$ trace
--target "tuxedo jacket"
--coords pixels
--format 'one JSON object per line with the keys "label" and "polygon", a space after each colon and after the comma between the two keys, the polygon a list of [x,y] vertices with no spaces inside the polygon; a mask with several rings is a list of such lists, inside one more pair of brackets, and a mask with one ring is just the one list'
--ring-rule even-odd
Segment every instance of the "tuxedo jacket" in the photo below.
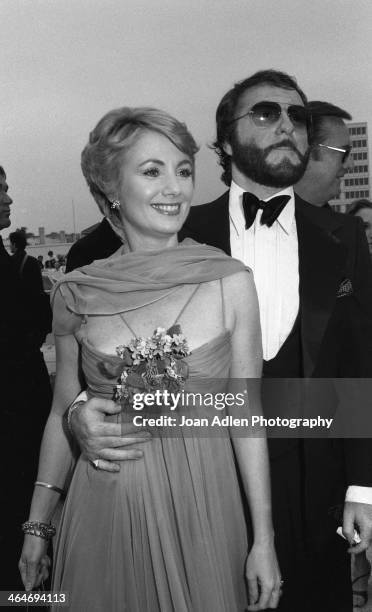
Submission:
{"label": "tuxedo jacket", "polygon": [[[301,334],[305,377],[347,377],[372,375],[372,339],[369,334],[361,333],[360,322],[366,327],[372,317],[372,268],[367,244],[362,224],[359,219],[310,205],[295,195],[295,216],[298,236],[299,270],[300,285],[299,290],[301,321]],[[231,256],[230,240],[229,191],[213,202],[193,207],[180,234],[181,239],[187,236],[201,243],[206,243],[221,249]],[[344,348],[340,356],[340,348]]]}
{"label": "tuxedo jacket", "polygon": [[104,259],[108,257],[121,247],[122,243],[119,237],[113,230],[105,217],[88,235],[81,238],[73,244],[67,256],[66,267],[66,273],[72,270],[89,264],[98,259]]}
{"label": "tuxedo jacket", "polygon": [[[295,216],[298,236],[299,274],[300,327],[304,377],[335,379],[339,378],[372,377],[372,268],[365,233],[360,219],[313,206],[295,195]],[[372,441],[361,438],[339,441],[317,440],[312,444],[304,444],[305,461],[310,465],[318,464],[318,474],[324,474],[324,483],[337,480],[341,470],[343,474],[339,482],[341,488],[348,485],[372,486]],[[231,256],[230,240],[229,191],[215,201],[192,208],[180,235],[221,249]],[[273,455],[280,454],[277,449],[286,446],[276,439],[271,445],[274,449]],[[337,389],[330,391],[330,401],[337,401]]]}

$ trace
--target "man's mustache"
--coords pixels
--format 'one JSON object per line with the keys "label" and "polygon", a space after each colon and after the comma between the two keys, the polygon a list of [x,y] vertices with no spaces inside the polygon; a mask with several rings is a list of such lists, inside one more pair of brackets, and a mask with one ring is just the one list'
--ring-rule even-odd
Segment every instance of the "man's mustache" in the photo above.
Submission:
{"label": "man's mustache", "polygon": [[266,148],[265,148],[264,152],[265,158],[272,150],[279,149],[285,147],[289,149],[290,149],[296,153],[301,161],[304,161],[306,158],[306,153],[304,154],[303,155],[291,140],[287,139],[275,144],[271,145]]}
{"label": "man's mustache", "polygon": [[300,151],[297,148],[292,141],[288,140],[284,140],[279,143],[274,144],[269,146],[265,149],[265,153],[268,153],[276,149],[280,149],[284,147],[291,149],[298,154],[301,155]]}

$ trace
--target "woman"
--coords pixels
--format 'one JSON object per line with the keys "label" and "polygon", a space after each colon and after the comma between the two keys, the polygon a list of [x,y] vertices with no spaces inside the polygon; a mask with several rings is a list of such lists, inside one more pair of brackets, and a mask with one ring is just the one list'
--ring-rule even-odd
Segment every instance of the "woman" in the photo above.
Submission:
{"label": "woman", "polygon": [[[226,392],[228,376],[241,388],[241,380],[261,376],[261,345],[257,302],[252,276],[241,263],[213,248],[188,240],[178,245],[177,234],[188,214],[193,193],[195,142],[183,125],[162,111],[148,108],[121,108],[108,113],[96,126],[82,155],[82,168],[94,199],[125,239],[127,245],[106,260],[101,260],[65,276],[54,293],[57,370],[55,395],[42,446],[39,470],[19,568],[26,588],[31,588],[47,575],[46,538],[54,532],[47,524],[70,472],[74,470],[63,512],[55,555],[53,589],[70,593],[70,610],[129,610],[133,612],[203,611],[232,612],[247,608],[247,586],[252,611],[276,606],[280,595],[280,577],[273,545],[266,443],[264,437],[254,438],[203,434],[177,426],[175,432],[167,429],[143,445],[143,460],[124,463],[118,473],[102,473],[81,455],[74,467],[74,457],[63,424],[63,415],[80,390],[80,357],[90,396],[112,398],[116,385],[125,405],[144,380],[150,386],[167,375],[170,389],[214,394]],[[145,379],[132,359],[136,346],[139,352],[166,335],[153,331],[160,327],[167,329],[174,359],[162,355],[155,373],[144,356]],[[244,516],[234,461],[234,453],[250,508],[254,537],[249,554]],[[244,414],[260,414],[259,394],[253,389]],[[206,407],[186,406],[186,416],[200,415]],[[123,420],[131,417],[126,407],[120,415]]]}

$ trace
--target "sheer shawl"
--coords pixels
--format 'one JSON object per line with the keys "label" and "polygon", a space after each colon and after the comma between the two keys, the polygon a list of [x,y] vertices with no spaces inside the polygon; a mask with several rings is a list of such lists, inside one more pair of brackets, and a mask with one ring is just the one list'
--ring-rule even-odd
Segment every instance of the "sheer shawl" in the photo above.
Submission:
{"label": "sheer shawl", "polygon": [[107,259],[94,261],[93,263],[69,273],[55,286],[52,297],[53,302],[56,291],[60,291],[68,309],[77,315],[110,315],[124,312],[150,304],[169,296],[181,285],[201,283],[219,279],[247,269],[242,262],[228,256],[219,249],[206,245],[202,245],[190,239],[186,239],[175,247],[161,250],[126,252],[123,246]]}

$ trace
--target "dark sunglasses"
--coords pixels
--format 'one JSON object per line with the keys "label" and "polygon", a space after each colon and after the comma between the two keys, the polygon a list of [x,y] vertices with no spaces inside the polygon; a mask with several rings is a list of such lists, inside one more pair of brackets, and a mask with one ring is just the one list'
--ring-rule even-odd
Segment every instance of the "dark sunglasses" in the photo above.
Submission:
{"label": "dark sunglasses", "polygon": [[318,144],[315,146],[326,148],[330,150],[339,152],[343,153],[342,160],[342,164],[346,163],[349,157],[352,150],[352,146],[350,145],[346,145],[343,147],[338,147],[322,144]]}
{"label": "dark sunglasses", "polygon": [[271,126],[278,122],[284,110],[287,114],[294,127],[299,129],[308,128],[310,125],[311,118],[310,114],[305,107],[298,105],[291,105],[285,110],[276,102],[267,101],[263,102],[259,102],[256,104],[248,111],[229,122],[232,123],[248,115],[250,115],[255,125],[259,127],[266,128]]}

